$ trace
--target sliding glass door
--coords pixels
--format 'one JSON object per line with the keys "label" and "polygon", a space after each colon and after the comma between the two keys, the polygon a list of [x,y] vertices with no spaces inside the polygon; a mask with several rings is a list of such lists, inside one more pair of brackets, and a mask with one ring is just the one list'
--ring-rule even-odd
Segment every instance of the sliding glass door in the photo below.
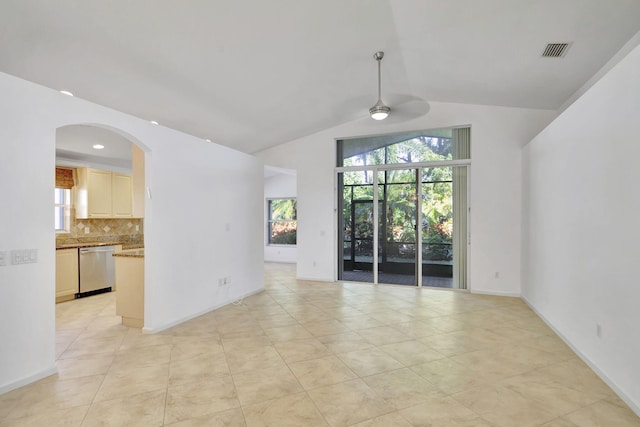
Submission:
{"label": "sliding glass door", "polygon": [[378,283],[417,285],[417,249],[419,245],[417,239],[418,203],[418,187],[416,183],[416,169],[394,169],[390,170],[379,171],[379,192],[382,208],[380,214],[382,227],[379,231],[381,243],[381,256],[382,262],[378,263],[379,275]]}
{"label": "sliding glass door", "polygon": [[341,249],[338,276],[339,280],[390,284],[455,288],[467,289],[468,194],[469,142],[469,128],[432,131],[434,136],[412,136],[408,141],[397,136],[375,137],[359,139],[350,146],[339,145],[338,159],[344,163],[338,170],[339,240]]}
{"label": "sliding glass door", "polygon": [[373,220],[377,213],[373,210],[374,202],[374,196],[373,171],[358,171],[340,174],[340,181],[342,188],[342,197],[339,201],[341,206],[340,221],[342,225],[340,231],[342,246],[342,271],[348,271],[352,280],[364,282],[374,282],[373,268],[374,246],[374,234],[376,230]]}
{"label": "sliding glass door", "polygon": [[453,190],[452,179],[453,167],[441,167],[437,168],[423,168],[421,175],[422,201],[421,241],[422,259],[422,286],[446,287],[450,288],[454,287],[453,278],[453,236],[457,229],[454,225],[453,204]]}

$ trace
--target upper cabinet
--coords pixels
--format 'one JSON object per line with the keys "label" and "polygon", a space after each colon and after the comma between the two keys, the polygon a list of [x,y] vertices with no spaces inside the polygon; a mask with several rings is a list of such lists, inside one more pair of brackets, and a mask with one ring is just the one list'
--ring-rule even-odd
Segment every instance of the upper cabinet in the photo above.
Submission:
{"label": "upper cabinet", "polygon": [[77,190],[78,200],[76,207],[76,216],[79,218],[109,218],[112,214],[112,172],[87,168],[78,168],[78,186]]}
{"label": "upper cabinet", "polygon": [[132,180],[131,175],[89,168],[77,168],[78,181],[76,187],[76,218],[122,218],[133,217],[132,202]]}
{"label": "upper cabinet", "polygon": [[112,175],[112,218],[118,218],[131,217],[133,216],[132,195],[132,176],[113,172]]}

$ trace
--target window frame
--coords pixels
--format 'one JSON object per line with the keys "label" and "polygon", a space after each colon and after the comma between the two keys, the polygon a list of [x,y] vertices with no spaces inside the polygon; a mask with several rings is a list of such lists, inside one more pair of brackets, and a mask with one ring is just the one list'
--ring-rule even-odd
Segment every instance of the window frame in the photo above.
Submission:
{"label": "window frame", "polygon": [[[71,190],[59,187],[55,187],[54,192],[54,229],[57,234],[70,232],[70,218],[71,196]],[[56,215],[56,211],[61,209],[61,213],[60,217],[62,225],[62,228],[58,228],[58,224],[55,220]],[[55,192],[61,191],[62,197],[62,203],[56,203],[56,196]]]}
{"label": "window frame", "polygon": [[[266,201],[266,245],[268,246],[297,247],[297,197],[270,197],[265,199]],[[272,225],[275,223],[295,223],[296,236],[295,243],[272,243]],[[293,219],[272,219],[272,201],[278,201],[281,200],[294,200],[294,207],[296,211],[296,217]]]}

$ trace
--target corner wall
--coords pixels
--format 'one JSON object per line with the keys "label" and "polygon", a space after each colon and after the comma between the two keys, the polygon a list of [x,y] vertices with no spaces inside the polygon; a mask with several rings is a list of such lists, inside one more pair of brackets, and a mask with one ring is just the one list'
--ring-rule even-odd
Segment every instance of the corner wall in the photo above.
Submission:
{"label": "corner wall", "polygon": [[[336,139],[340,138],[467,125],[472,127],[471,205],[470,288],[473,292],[482,292],[501,295],[520,295],[521,171],[521,150],[526,143],[556,116],[553,111],[445,103],[431,103],[429,113],[423,117],[402,123],[392,117],[379,123],[367,117],[336,127],[257,153],[267,164],[297,170],[298,196],[298,252],[297,275],[300,279],[332,281],[336,278],[337,257],[336,226],[337,221],[335,177],[336,153]],[[499,272],[499,278],[495,278],[495,272]]]}
{"label": "corner wall", "polygon": [[[0,394],[55,372],[55,234],[52,223],[56,128],[71,124],[93,124],[106,126],[127,134],[145,146],[145,184],[150,188],[151,198],[145,205],[145,330],[157,331],[243,296],[263,289],[262,213],[263,209],[263,166],[259,159],[107,108],[4,74],[0,73],[0,138],[3,150],[0,160],[0,180],[3,192],[3,202],[0,215],[0,251],[7,255],[14,249],[38,249],[38,263],[0,266]],[[231,286],[222,290],[217,287],[218,277],[231,277]]]}
{"label": "corner wall", "polygon": [[[638,257],[640,197],[639,185],[640,181],[640,143],[636,127],[640,114],[640,46],[636,48],[526,146],[524,151],[523,296],[530,305],[557,330],[626,401],[640,415],[640,288],[638,284]],[[596,333],[599,324],[602,336]]]}

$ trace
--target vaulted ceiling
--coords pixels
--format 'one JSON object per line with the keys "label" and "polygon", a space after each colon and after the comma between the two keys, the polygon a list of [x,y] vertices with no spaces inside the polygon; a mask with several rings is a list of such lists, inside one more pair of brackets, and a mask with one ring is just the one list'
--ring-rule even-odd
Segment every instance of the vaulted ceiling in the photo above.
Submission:
{"label": "vaulted ceiling", "polygon": [[[345,122],[364,117],[377,98],[375,51],[386,51],[382,66],[382,92],[384,102],[397,110],[404,103],[440,101],[548,109],[558,109],[640,30],[640,0],[289,0],[1,0],[0,5],[0,71],[60,90],[69,90],[79,97],[246,152],[251,153]],[[542,58],[546,43],[565,42],[571,43],[564,58]]]}

